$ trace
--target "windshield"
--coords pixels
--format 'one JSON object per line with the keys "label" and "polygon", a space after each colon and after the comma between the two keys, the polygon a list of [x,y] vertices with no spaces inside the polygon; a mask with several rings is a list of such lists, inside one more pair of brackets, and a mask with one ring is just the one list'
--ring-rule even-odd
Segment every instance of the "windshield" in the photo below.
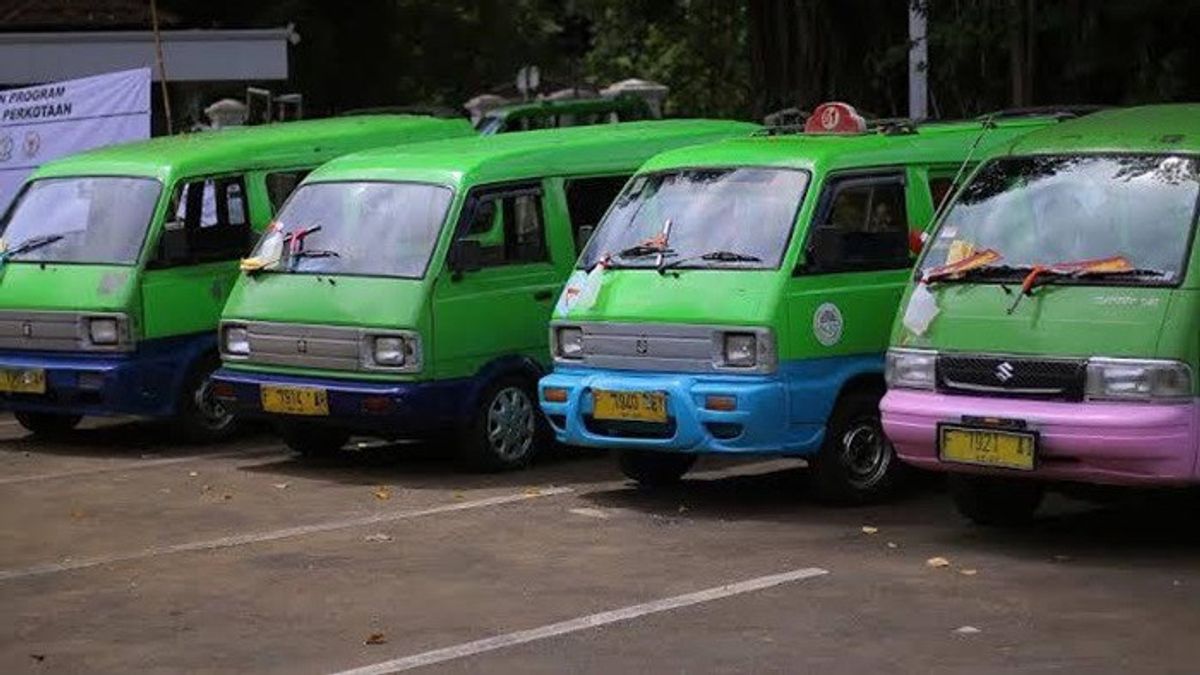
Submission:
{"label": "windshield", "polygon": [[758,168],[707,168],[675,171],[636,176],[613,204],[581,258],[580,267],[587,270],[608,256],[613,267],[655,266],[661,248],[663,261],[679,268],[719,267],[725,269],[776,269],[781,263],[808,180],[808,174],[798,170]]}
{"label": "windshield", "polygon": [[279,213],[276,223],[258,243],[250,258],[266,261],[268,269],[303,273],[422,278],[452,198],[450,188],[427,184],[384,182],[331,182],[305,184],[296,190]]}
{"label": "windshield", "polygon": [[161,190],[161,184],[154,179],[126,177],[73,177],[35,180],[28,184],[0,223],[0,234],[11,259],[21,261],[132,265],[136,263]]}
{"label": "windshield", "polygon": [[1091,156],[1010,157],[988,163],[976,174],[947,213],[921,267],[923,274],[956,263],[971,264],[969,258],[985,251],[994,262],[975,272],[1001,268],[1016,274],[1033,267],[1086,270],[1088,262],[1120,261],[1120,274],[1063,274],[1070,283],[1173,283],[1181,278],[1200,191],[1198,159],[1172,155]]}

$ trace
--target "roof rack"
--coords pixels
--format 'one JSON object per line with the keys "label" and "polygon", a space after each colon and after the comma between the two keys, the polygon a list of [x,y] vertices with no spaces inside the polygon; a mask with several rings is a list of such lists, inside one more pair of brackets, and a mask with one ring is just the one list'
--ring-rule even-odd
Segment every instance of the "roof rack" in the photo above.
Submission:
{"label": "roof rack", "polygon": [[1087,115],[1107,108],[1110,106],[1087,104],[1070,104],[1066,105],[1054,105],[1019,107],[1000,110],[978,116],[977,120],[998,119],[1009,119],[1027,117],[1043,117],[1047,116],[1054,117],[1060,120],[1070,119]]}

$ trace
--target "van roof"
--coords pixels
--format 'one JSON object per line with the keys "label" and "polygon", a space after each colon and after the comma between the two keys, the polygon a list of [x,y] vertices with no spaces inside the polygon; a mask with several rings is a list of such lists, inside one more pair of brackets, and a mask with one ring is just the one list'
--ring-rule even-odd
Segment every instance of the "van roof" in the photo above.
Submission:
{"label": "van roof", "polygon": [[341,157],[325,165],[309,177],[309,181],[376,180],[430,182],[454,186],[469,182],[492,182],[581,173],[608,173],[631,170],[656,153],[685,144],[705,143],[721,138],[740,135],[749,136],[759,125],[738,121],[693,119],[689,120],[659,120],[561,128],[477,137],[451,139],[398,147],[378,148]]}
{"label": "van roof", "polygon": [[336,156],[369,147],[475,134],[467,121],[405,115],[365,115],[352,117],[309,120],[177,135],[105,147],[73,155],[46,163],[34,173],[33,178],[76,175],[129,175],[154,177],[165,181],[174,175],[208,174],[259,168],[318,165]]}
{"label": "van roof", "polygon": [[1056,122],[1057,118],[1052,116],[999,119],[985,134],[985,121],[929,122],[902,128],[887,127],[856,134],[800,134],[764,135],[726,141],[667,152],[654,157],[643,167],[643,171],[655,171],[696,166],[772,166],[808,169],[819,167],[829,170],[914,164],[958,163],[963,161],[967,147],[983,134],[974,156],[981,159],[991,150],[1015,137]]}
{"label": "van roof", "polygon": [[1195,153],[1200,151],[1200,104],[1164,104],[1105,110],[1033,133],[1021,139],[1010,148],[1011,154],[1047,154],[1089,152],[1182,152]]}

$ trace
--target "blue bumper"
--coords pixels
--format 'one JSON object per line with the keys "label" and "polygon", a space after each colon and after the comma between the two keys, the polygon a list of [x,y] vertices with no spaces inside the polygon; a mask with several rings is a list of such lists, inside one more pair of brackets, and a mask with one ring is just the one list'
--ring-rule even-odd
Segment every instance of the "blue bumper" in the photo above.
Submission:
{"label": "blue bumper", "polygon": [[81,352],[0,351],[0,369],[27,370],[39,369],[45,372],[46,392],[41,394],[0,393],[0,410],[38,412],[92,416],[130,415],[152,417],[174,416],[187,373],[199,356],[215,348],[215,335],[204,334],[142,342],[135,351],[121,354],[101,354]]}
{"label": "blue bumper", "polygon": [[[560,442],[572,445],[603,448],[726,454],[804,456],[818,452],[824,440],[826,423],[843,385],[858,375],[881,375],[882,359],[878,355],[787,361],[772,375],[719,375],[608,370],[576,367],[558,368],[539,382],[539,401]],[[625,392],[666,392],[667,424],[598,420],[593,415],[593,390]],[[735,397],[737,409],[729,411],[711,410],[704,407],[707,396]],[[547,402],[545,392],[548,387],[567,390],[567,401],[560,403]]]}
{"label": "blue bumper", "polygon": [[[450,428],[459,420],[466,400],[473,390],[472,381],[467,379],[442,380],[422,382],[380,382],[297,376],[235,370],[223,368],[214,375],[217,395],[241,417],[286,421],[301,421],[339,427],[365,434],[392,437],[418,436]],[[277,385],[325,389],[329,411],[329,416],[295,416],[263,411],[261,399],[261,385]]]}

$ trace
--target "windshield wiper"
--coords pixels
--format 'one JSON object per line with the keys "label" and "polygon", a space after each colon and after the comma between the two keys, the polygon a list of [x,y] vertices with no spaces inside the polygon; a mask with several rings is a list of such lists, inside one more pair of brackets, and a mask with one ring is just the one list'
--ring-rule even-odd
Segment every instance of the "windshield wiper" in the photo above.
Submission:
{"label": "windshield wiper", "polygon": [[1166,273],[1158,270],[1135,268],[1124,256],[1115,256],[1107,258],[1068,262],[1061,262],[1048,265],[1034,265],[1026,268],[1028,273],[1022,283],[1020,291],[1008,311],[1009,315],[1013,313],[1024,296],[1031,295],[1034,288],[1039,285],[1050,282],[1055,279],[1071,279],[1087,277],[1144,276],[1166,276]]}
{"label": "windshield wiper", "polygon": [[33,237],[25,240],[13,248],[4,252],[4,257],[11,257],[15,255],[26,253],[43,247],[58,241],[64,238],[65,234],[48,234]]}
{"label": "windshield wiper", "polygon": [[662,266],[662,270],[674,269],[687,263],[699,260],[721,262],[761,262],[762,258],[752,255],[744,254],[732,251],[722,250],[718,250],[695,256],[685,257]]}
{"label": "windshield wiper", "polygon": [[636,258],[645,257],[662,253],[668,254],[675,253],[670,249],[650,243],[641,243],[622,250],[616,254],[616,257],[623,258]]}
{"label": "windshield wiper", "polygon": [[294,259],[307,258],[317,258],[340,257],[340,255],[337,251],[326,249],[304,249],[294,253],[290,257]]}

